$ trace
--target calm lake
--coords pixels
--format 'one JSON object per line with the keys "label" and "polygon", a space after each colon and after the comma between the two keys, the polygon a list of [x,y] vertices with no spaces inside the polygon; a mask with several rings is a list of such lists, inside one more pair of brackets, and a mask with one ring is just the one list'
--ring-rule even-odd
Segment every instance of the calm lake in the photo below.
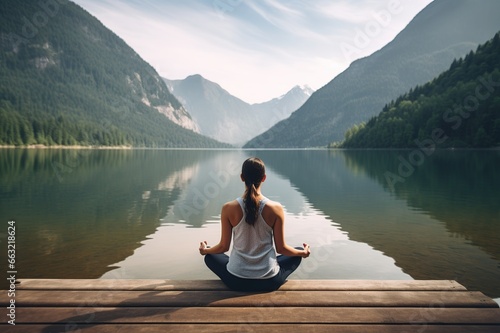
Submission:
{"label": "calm lake", "polygon": [[221,204],[242,194],[244,187],[239,178],[241,163],[249,156],[260,156],[267,165],[267,178],[262,191],[270,199],[281,201],[286,211],[286,237],[289,245],[298,246],[305,242],[311,244],[312,254],[290,278],[295,279],[453,279],[473,290],[478,290],[498,300],[500,296],[500,150],[415,152],[409,151],[274,150],[49,150],[0,149],[0,219],[2,223],[0,261],[7,263],[7,221],[16,221],[16,267],[19,278],[121,278],[210,279],[216,278],[205,266],[198,252],[199,241],[206,240],[212,245],[218,242]]}

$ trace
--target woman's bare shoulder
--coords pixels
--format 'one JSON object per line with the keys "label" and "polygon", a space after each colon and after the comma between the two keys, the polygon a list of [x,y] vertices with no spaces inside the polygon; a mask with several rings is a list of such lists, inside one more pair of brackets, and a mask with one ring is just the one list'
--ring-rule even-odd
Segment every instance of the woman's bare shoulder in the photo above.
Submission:
{"label": "woman's bare shoulder", "polygon": [[232,226],[233,227],[235,227],[243,217],[243,212],[237,200],[233,200],[233,201],[226,202],[222,207],[222,213],[223,218],[226,217]]}
{"label": "woman's bare shoulder", "polygon": [[268,200],[266,203],[265,207],[270,207],[267,209],[269,209],[274,212],[278,212],[283,210],[282,204],[276,201]]}
{"label": "woman's bare shoulder", "polygon": [[283,218],[283,209],[282,205],[278,202],[270,200],[268,200],[265,205],[262,212],[262,215],[267,224],[273,229],[276,222],[276,221]]}
{"label": "woman's bare shoulder", "polygon": [[233,200],[228,202],[227,201],[224,205],[223,203],[222,209],[228,210],[232,210],[236,208],[239,208],[240,206],[237,200]]}

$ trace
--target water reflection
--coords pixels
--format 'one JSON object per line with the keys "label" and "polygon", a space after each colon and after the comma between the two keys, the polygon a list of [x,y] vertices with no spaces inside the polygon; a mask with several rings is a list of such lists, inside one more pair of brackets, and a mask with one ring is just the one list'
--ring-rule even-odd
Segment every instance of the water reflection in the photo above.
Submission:
{"label": "water reflection", "polygon": [[[436,152],[391,192],[384,175],[386,171],[397,172],[399,151],[262,150],[258,151],[230,150],[144,150],[122,151],[24,150],[0,150],[0,220],[17,222],[19,278],[141,278],[202,279],[215,277],[204,265],[197,249],[199,240],[218,242],[221,205],[243,193],[243,184],[239,178],[241,162],[252,154],[264,158],[269,174],[263,188],[265,195],[284,204],[287,220],[286,237],[292,246],[307,242],[313,245],[313,254],[292,278],[327,279],[455,279],[472,289],[480,290],[494,297],[500,296],[500,245],[499,176],[495,169],[499,164],[499,152]],[[6,260],[5,253],[0,251],[0,260]]]}
{"label": "water reflection", "polygon": [[[184,179],[176,172],[191,168],[205,158],[207,154],[173,151],[167,154],[160,151],[86,151],[64,150],[5,150],[0,150],[0,221],[16,220],[17,230],[17,265],[20,277],[69,278],[97,278],[110,269],[110,265],[130,256],[143,239],[154,232],[169,209],[180,194]],[[0,260],[5,261],[5,251],[1,251]]]}
{"label": "water reflection", "polygon": [[[412,174],[394,185],[393,192],[396,197],[405,200],[409,206],[426,213],[433,218],[444,222],[449,232],[463,238],[480,247],[496,259],[500,261],[500,244],[497,237],[500,233],[500,208],[498,204],[500,200],[500,177],[498,173],[498,167],[500,163],[500,151],[485,151],[438,151],[427,157],[422,165],[418,166]],[[397,175],[400,162],[400,156],[406,157],[409,152],[364,152],[346,151],[346,158],[351,163],[356,165],[386,188],[388,183],[384,175],[387,171]]]}
{"label": "water reflection", "polygon": [[500,296],[500,245],[499,176],[496,169],[500,162],[498,152],[490,151],[472,152],[436,152],[391,192],[384,176],[386,171],[397,172],[399,151],[297,151],[293,153],[261,151],[261,154],[274,169],[292,182],[315,206],[340,224],[342,229],[348,232],[350,238],[370,245],[395,259],[398,266],[416,279],[455,279],[474,290],[480,290],[494,297]]}
{"label": "water reflection", "polygon": [[[207,279],[216,277],[205,266],[197,250],[199,240],[206,240],[211,244],[218,242],[220,235],[220,211],[222,204],[242,194],[244,186],[239,177],[242,162],[253,152],[241,151],[221,151],[198,163],[196,169],[190,166],[178,173],[191,175],[190,180],[167,213],[161,220],[162,224],[155,233],[142,242],[143,246],[137,249],[133,255],[114,265],[118,268],[105,274],[102,278],[159,278],[182,279]],[[291,245],[298,246],[305,242],[312,244],[314,249],[313,253],[294,274],[294,279],[350,279],[411,279],[394,264],[394,260],[364,243],[351,241],[346,232],[340,229],[339,225],[320,211],[299,191],[295,188],[289,179],[275,172],[272,167],[268,167],[267,172],[268,177],[262,188],[265,195],[282,203],[285,209],[287,222],[286,233],[287,240]],[[195,169],[196,173],[189,173]]]}

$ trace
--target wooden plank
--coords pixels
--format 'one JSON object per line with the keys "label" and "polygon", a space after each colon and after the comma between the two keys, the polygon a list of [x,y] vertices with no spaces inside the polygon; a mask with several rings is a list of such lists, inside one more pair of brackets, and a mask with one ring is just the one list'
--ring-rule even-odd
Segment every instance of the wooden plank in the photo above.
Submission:
{"label": "wooden plank", "polygon": [[[228,289],[220,280],[171,280],[149,279],[33,279],[20,279],[17,288],[27,290],[181,290],[204,291],[212,290],[216,291]],[[467,289],[455,281],[447,280],[289,280],[279,289],[283,291],[300,290],[324,290],[365,291],[388,290],[412,290],[443,291],[447,290],[452,291],[464,291]]]}
{"label": "wooden plank", "polygon": [[[500,308],[493,300],[479,292],[469,292],[461,285],[454,281],[411,280],[401,281],[367,280],[290,280],[277,291],[269,293],[247,293],[230,291],[218,280],[89,280],[82,279],[64,280],[22,279],[16,290],[16,327],[0,322],[0,332],[56,332],[75,331],[103,333],[120,332],[146,333],[163,331],[198,332],[294,332],[303,330],[308,332],[382,332],[386,333],[415,332],[457,332],[500,332]],[[6,306],[9,300],[6,293],[0,293],[0,306]]]}
{"label": "wooden plank", "polygon": [[25,308],[21,307],[17,309],[17,324],[28,323],[32,324],[47,323],[70,323],[81,324],[126,323],[130,324],[193,323],[243,324],[247,323],[262,324],[292,323],[309,324],[410,324],[493,324],[500,325],[500,309],[452,308],[331,308],[303,307],[286,307],[280,308],[258,307],[231,308],[225,307],[210,307],[206,308],[196,307],[185,308],[145,307],[110,308]]}
{"label": "wooden plank", "polygon": [[462,285],[455,281],[449,280],[289,280],[279,289],[284,291],[301,290],[312,290],[321,291],[325,290],[338,291],[466,291],[467,289]]}
{"label": "wooden plank", "polygon": [[152,291],[157,290],[176,290],[209,291],[230,290],[219,280],[171,280],[149,279],[19,279],[17,288],[21,290],[148,290]]}
{"label": "wooden plank", "polygon": [[294,325],[251,325],[253,324],[233,325],[179,324],[169,325],[116,325],[112,324],[102,325],[67,325],[66,324],[49,326],[41,325],[2,325],[2,333],[31,333],[64,332],[76,331],[98,333],[147,333],[170,332],[180,332],[187,333],[194,332],[217,333],[226,332],[281,333],[299,332],[316,333],[403,333],[467,333],[496,333],[500,332],[500,327],[496,325],[387,325],[330,325],[316,324]]}
{"label": "wooden plank", "polygon": [[[498,304],[488,297],[479,292],[472,292],[456,291],[452,292],[434,291],[419,291],[415,292],[407,291],[279,291],[268,293],[248,293],[229,291],[211,292],[207,291],[66,291],[18,290],[16,294],[16,306],[32,307],[41,306],[59,306],[74,307],[89,306],[93,307],[138,306],[181,307],[214,306],[244,307],[249,306],[279,307],[284,306],[306,306],[367,307],[374,306],[397,307],[498,307]],[[0,306],[6,306],[9,300],[5,292],[0,298]]]}

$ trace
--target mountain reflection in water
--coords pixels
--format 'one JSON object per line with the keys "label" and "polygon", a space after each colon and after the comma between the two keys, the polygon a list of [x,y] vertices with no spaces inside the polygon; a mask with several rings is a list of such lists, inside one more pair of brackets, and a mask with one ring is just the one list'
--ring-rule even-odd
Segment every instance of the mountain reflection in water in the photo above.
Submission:
{"label": "mountain reflection in water", "polygon": [[[286,235],[290,244],[312,243],[313,254],[291,278],[312,279],[455,279],[471,290],[479,290],[493,297],[500,297],[500,208],[500,177],[495,169],[500,163],[500,153],[496,151],[435,151],[408,176],[391,188],[386,179],[387,172],[397,173],[400,157],[408,156],[409,151],[249,150],[38,150],[4,149],[0,151],[0,220],[16,220],[17,232],[17,263],[20,278],[142,278],[203,279],[216,277],[205,267],[197,250],[198,242],[204,239],[213,244],[218,241],[221,204],[243,194],[243,184],[239,178],[241,162],[249,156],[259,156],[266,162],[268,177],[262,189],[265,195],[285,206],[287,220]],[[5,251],[0,254],[0,260],[7,260]]]}

